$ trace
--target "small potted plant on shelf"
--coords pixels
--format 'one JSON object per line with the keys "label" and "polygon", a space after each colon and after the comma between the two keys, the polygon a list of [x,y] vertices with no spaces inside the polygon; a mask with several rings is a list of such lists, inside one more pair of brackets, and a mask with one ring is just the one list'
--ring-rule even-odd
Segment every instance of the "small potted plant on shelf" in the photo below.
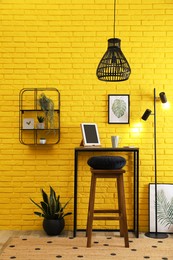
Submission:
{"label": "small potted plant on shelf", "polygon": [[46,144],[46,138],[40,138],[40,144]]}
{"label": "small potted plant on shelf", "polygon": [[64,216],[70,215],[73,213],[69,212],[65,213],[64,210],[69,202],[70,200],[66,202],[63,207],[60,201],[60,195],[57,196],[56,193],[52,187],[50,185],[50,193],[48,197],[48,194],[42,189],[41,188],[42,199],[43,199],[40,203],[36,203],[33,199],[29,199],[42,211],[40,212],[35,211],[34,214],[40,217],[43,217],[43,228],[48,235],[53,236],[58,235],[63,231],[65,224]]}
{"label": "small potted plant on shelf", "polygon": [[44,129],[45,128],[44,121],[44,117],[42,116],[37,116],[38,121],[37,126],[38,129]]}

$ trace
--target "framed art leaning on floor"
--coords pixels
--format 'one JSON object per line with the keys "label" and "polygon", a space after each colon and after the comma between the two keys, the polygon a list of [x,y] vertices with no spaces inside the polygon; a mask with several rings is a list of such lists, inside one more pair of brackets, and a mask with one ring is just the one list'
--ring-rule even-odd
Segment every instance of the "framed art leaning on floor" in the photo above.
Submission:
{"label": "framed art leaning on floor", "polygon": [[[173,233],[173,184],[157,184],[157,222],[158,232],[169,233]],[[155,208],[156,210],[155,203],[155,184],[150,183],[149,186],[149,228],[150,232],[155,232]]]}
{"label": "framed art leaning on floor", "polygon": [[130,96],[125,94],[121,94],[117,95],[113,94],[109,94],[111,95],[108,95],[108,123],[111,124],[129,124],[130,114]]}

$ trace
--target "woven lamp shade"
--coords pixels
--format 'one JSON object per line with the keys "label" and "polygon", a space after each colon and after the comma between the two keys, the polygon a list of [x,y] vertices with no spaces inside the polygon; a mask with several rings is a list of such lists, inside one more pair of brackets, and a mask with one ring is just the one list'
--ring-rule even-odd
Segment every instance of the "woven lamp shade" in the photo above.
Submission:
{"label": "woven lamp shade", "polygon": [[96,74],[99,80],[106,81],[110,81],[114,82],[119,81],[124,81],[128,79],[130,75],[131,71],[130,67],[127,60],[126,59],[120,48],[120,44],[121,40],[117,38],[112,38],[108,40],[108,48],[106,52],[102,58],[97,68]]}

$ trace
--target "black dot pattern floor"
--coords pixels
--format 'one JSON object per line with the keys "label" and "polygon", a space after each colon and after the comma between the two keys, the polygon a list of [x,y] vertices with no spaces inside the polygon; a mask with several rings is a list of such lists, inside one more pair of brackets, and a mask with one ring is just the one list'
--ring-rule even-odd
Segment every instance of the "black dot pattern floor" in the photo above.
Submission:
{"label": "black dot pattern floor", "polygon": [[81,259],[88,260],[127,260],[125,259],[132,260],[148,259],[153,260],[173,260],[173,254],[172,239],[168,238],[161,240],[154,239],[148,238],[130,238],[129,241],[130,246],[127,248],[124,247],[124,239],[119,237],[110,237],[98,236],[92,238],[92,244],[91,248],[86,248],[86,237],[78,237],[74,238],[70,237],[39,237],[17,238],[13,238],[8,241],[4,247],[1,253],[0,258],[2,260],[12,259],[21,260],[54,260],[58,259],[67,260]]}

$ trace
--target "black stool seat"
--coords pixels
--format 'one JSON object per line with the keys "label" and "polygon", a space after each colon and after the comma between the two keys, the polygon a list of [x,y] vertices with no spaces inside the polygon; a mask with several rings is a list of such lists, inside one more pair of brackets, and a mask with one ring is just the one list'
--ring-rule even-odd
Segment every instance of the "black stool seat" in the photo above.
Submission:
{"label": "black stool seat", "polygon": [[120,169],[125,166],[126,162],[125,158],[124,158],[120,156],[95,156],[90,158],[89,158],[87,162],[90,167],[94,169]]}

